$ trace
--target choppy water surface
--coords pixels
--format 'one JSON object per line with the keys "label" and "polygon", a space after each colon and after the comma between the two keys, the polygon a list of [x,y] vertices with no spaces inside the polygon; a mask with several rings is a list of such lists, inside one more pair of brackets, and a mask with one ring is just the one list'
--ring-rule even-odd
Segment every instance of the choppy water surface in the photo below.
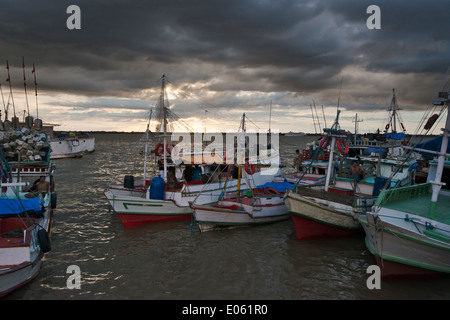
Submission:
{"label": "choppy water surface", "polygon": [[[58,194],[58,203],[55,211],[52,236],[52,251],[47,255],[40,274],[34,281],[10,295],[7,299],[193,299],[223,300],[250,299],[256,300],[309,299],[450,299],[450,279],[420,280],[407,280],[383,282],[380,290],[369,290],[366,285],[367,267],[376,263],[365,247],[363,238],[333,239],[323,239],[300,242],[296,240],[291,220],[259,227],[216,231],[201,234],[196,228],[191,228],[191,221],[168,222],[142,226],[125,230],[116,216],[109,211],[109,206],[103,194],[108,182],[122,183],[124,175],[133,173],[134,163],[130,156],[140,136],[135,134],[96,134],[96,152],[78,159],[56,160],[55,181]],[[303,146],[314,137],[279,137],[283,163],[290,165],[296,149]],[[81,269],[81,289],[68,290],[67,285],[67,267],[75,264]],[[138,162],[135,175],[141,175],[142,170]]]}

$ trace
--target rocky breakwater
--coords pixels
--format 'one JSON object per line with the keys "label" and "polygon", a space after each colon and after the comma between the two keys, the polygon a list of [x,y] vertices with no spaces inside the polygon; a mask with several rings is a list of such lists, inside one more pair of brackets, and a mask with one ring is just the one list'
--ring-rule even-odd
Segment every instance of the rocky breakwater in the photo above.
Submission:
{"label": "rocky breakwater", "polygon": [[47,134],[36,130],[31,130],[27,128],[23,128],[16,130],[4,131],[0,131],[0,145],[3,149],[6,160],[11,161],[29,162],[30,161],[46,161],[50,152],[50,143]]}

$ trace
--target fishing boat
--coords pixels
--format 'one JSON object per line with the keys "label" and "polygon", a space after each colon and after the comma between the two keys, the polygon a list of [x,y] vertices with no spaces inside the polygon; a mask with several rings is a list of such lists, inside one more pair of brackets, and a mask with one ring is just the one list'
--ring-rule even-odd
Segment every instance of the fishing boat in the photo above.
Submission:
{"label": "fishing boat", "polygon": [[359,224],[355,218],[353,211],[361,206],[370,205],[367,201],[369,198],[362,195],[356,197],[352,190],[344,190],[335,188],[330,185],[333,170],[335,166],[334,154],[337,139],[345,139],[345,132],[339,128],[338,120],[340,111],[339,110],[336,119],[331,129],[325,129],[328,133],[321,143],[321,148],[331,141],[331,146],[328,158],[328,162],[325,186],[323,187],[296,186],[295,188],[286,190],[284,198],[287,206],[291,214],[297,239],[304,240],[317,237],[332,236],[341,236],[352,235],[359,231]]}
{"label": "fishing boat", "polygon": [[1,177],[0,216],[0,296],[6,295],[27,283],[37,276],[40,270],[44,254],[51,249],[49,236],[51,231],[53,210],[56,206],[56,194],[54,190],[52,177],[54,168],[49,161],[49,148],[46,157],[43,161],[7,161],[4,153],[0,150],[1,164]]}
{"label": "fishing boat", "polygon": [[[338,121],[340,110],[331,129],[323,129],[328,135],[319,141],[319,149],[330,146],[327,165],[325,185],[321,186],[314,185],[310,186],[298,186],[286,192],[285,199],[292,216],[297,239],[302,240],[320,237],[340,237],[360,234],[362,232],[357,216],[363,214],[373,206],[381,189],[397,186],[400,176],[400,170],[392,170],[393,167],[403,168],[403,165],[398,165],[395,161],[381,163],[389,167],[389,174],[387,178],[380,175],[381,169],[373,170],[364,169],[364,177],[356,183],[354,177],[349,175],[350,164],[359,161],[364,163],[360,158],[347,158],[349,148],[346,142],[347,135],[344,130],[340,129]],[[373,165],[371,160],[367,159],[365,164]],[[405,166],[410,167],[409,161]],[[409,176],[407,169],[405,175]],[[340,153],[335,153],[336,148]],[[314,154],[319,154],[317,149]]]}
{"label": "fishing boat", "polygon": [[[450,164],[447,149],[450,132],[450,118],[448,114],[448,97],[450,85],[450,77],[440,92],[438,98],[433,103],[436,108],[440,108],[440,114],[447,110],[447,119],[443,131],[441,148],[440,152],[436,152],[438,158],[430,163],[430,169],[426,183],[382,191],[374,208],[358,218],[366,234],[365,241],[367,248],[375,257],[383,278],[422,276],[450,275],[450,200],[449,181]],[[434,124],[438,118],[433,116],[429,119]],[[427,123],[424,128],[428,131],[432,126]]]}
{"label": "fishing boat", "polygon": [[[196,223],[201,232],[227,228],[245,227],[273,223],[289,219],[290,215],[283,198],[285,192],[272,187],[278,183],[271,183],[272,186],[255,188],[247,193],[231,193],[223,194],[216,204],[204,205],[191,204]],[[284,183],[279,183],[282,188],[286,187]]]}
{"label": "fishing boat", "polygon": [[[283,198],[286,188],[291,188],[294,186],[288,182],[269,182],[262,185],[255,186],[253,177],[244,168],[241,160],[237,165],[238,167],[238,181],[237,190],[234,192],[227,191],[226,185],[217,202],[218,203],[203,205],[195,202],[190,203],[196,223],[201,232],[227,228],[232,228],[248,226],[252,226],[276,222],[289,219],[290,215]],[[247,184],[252,189],[242,192],[240,183],[241,179],[241,175],[243,175]],[[241,151],[237,154],[245,154],[245,145],[241,138],[238,147]]]}
{"label": "fishing boat", "polygon": [[[158,159],[159,175],[152,178],[147,178],[147,158],[150,148],[151,136],[148,123],[145,139],[144,164],[144,179],[136,179],[132,176],[125,176],[123,186],[111,183],[104,194],[125,228],[155,222],[174,220],[190,219],[192,212],[189,203],[195,200],[197,204],[205,204],[217,202],[226,182],[227,191],[235,191],[239,183],[243,190],[248,189],[247,183],[244,179],[230,178],[233,174],[233,163],[222,153],[216,153],[215,163],[205,162],[205,154],[196,154],[188,150],[181,154],[176,151],[176,145],[170,141],[170,136],[167,127],[169,115],[175,115],[168,107],[166,96],[166,79],[164,74],[161,79],[161,89],[156,111],[158,118],[157,130],[162,131],[156,136],[163,139],[155,145],[154,154]],[[272,181],[275,175],[279,175],[281,171],[278,166],[274,167],[261,162],[252,163],[248,161],[246,165],[253,181],[259,185]],[[245,126],[245,113],[240,124]],[[179,118],[175,116],[170,118]]]}
{"label": "fishing boat", "polygon": [[289,132],[284,134],[284,136],[304,136],[307,134],[303,132],[295,132],[289,131]]}
{"label": "fishing boat", "polygon": [[408,144],[407,139],[406,129],[403,123],[402,117],[399,111],[402,110],[399,106],[396,98],[395,89],[392,89],[392,96],[390,105],[387,109],[388,115],[388,119],[383,132],[378,129],[376,133],[367,133],[362,135],[358,134],[358,123],[364,121],[359,119],[357,113],[355,117],[355,131],[353,135],[349,135],[348,143],[349,145],[349,156],[378,156],[385,158],[387,154],[400,157],[405,156],[407,152],[404,146]]}
{"label": "fishing boat", "polygon": [[77,133],[71,132],[67,134],[60,134],[52,137],[50,141],[52,151],[51,154],[51,159],[76,158],[82,157],[83,155],[91,153],[95,151],[95,138],[85,133]]}

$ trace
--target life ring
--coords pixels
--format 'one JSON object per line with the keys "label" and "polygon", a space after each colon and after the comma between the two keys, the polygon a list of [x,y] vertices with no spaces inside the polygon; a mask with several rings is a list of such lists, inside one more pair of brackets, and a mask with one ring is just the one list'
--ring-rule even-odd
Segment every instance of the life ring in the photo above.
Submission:
{"label": "life ring", "polygon": [[48,234],[45,229],[39,229],[37,233],[37,237],[41,250],[42,248],[43,253],[49,252],[51,249],[50,240]]}
{"label": "life ring", "polygon": [[323,137],[319,144],[319,149],[325,149],[328,145],[330,141],[329,142],[329,137]]}
{"label": "life ring", "polygon": [[[160,143],[157,144],[154,151],[157,157],[163,155],[163,146],[164,144],[160,142]],[[176,145],[172,143],[172,144],[167,143],[166,146],[166,150],[167,154],[171,155],[171,146],[172,148]]]}
{"label": "life ring", "polygon": [[245,165],[245,170],[248,174],[252,175],[257,172],[255,165],[253,164],[248,163],[250,162],[246,162]]}
{"label": "life ring", "polygon": [[347,144],[345,140],[342,139],[338,139],[337,142],[337,146],[340,152],[345,155],[348,154],[349,150],[348,144]]}

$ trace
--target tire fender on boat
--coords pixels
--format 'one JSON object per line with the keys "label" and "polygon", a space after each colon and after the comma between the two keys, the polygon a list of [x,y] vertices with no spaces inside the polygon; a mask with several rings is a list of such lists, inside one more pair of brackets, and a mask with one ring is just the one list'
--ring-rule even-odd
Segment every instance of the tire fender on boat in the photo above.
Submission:
{"label": "tire fender on boat", "polygon": [[56,208],[57,204],[57,194],[56,192],[52,192],[51,195],[51,207],[52,209]]}
{"label": "tire fender on boat", "polygon": [[51,251],[51,247],[49,235],[45,229],[41,228],[42,229],[39,229],[37,233],[37,237],[39,244],[41,248],[44,253]]}

